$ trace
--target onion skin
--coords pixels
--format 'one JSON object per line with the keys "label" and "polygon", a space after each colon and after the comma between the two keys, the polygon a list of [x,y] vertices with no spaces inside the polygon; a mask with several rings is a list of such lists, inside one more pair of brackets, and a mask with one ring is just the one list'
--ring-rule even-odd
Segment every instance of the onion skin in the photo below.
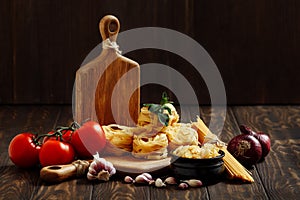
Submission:
{"label": "onion skin", "polygon": [[261,160],[265,158],[268,154],[270,151],[271,145],[271,141],[269,135],[266,134],[262,132],[257,132],[257,136],[256,137],[261,144],[262,148],[262,156]]}
{"label": "onion skin", "polygon": [[263,132],[256,132],[254,131],[249,127],[245,125],[240,125],[240,131],[245,134],[253,135],[260,143],[262,147],[262,156],[261,160],[262,160],[267,156],[270,151],[271,145],[271,140],[269,135]]}
{"label": "onion skin", "polygon": [[241,134],[236,136],[230,140],[227,146],[227,150],[243,165],[246,167],[249,167],[257,163],[262,157],[262,148],[260,142],[253,135],[247,134]]}
{"label": "onion skin", "polygon": [[244,125],[240,125],[239,127],[241,132],[245,134],[247,134],[254,135],[254,137],[257,133],[252,130],[249,126]]}

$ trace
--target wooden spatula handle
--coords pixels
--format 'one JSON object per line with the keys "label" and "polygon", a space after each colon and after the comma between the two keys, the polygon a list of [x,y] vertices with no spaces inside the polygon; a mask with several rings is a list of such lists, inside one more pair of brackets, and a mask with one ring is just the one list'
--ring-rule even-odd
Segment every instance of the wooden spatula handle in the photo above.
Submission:
{"label": "wooden spatula handle", "polygon": [[99,24],[99,29],[103,40],[105,40],[109,37],[112,42],[114,41],[115,42],[120,29],[120,25],[119,21],[115,16],[111,15],[106,15],[106,16],[102,18]]}

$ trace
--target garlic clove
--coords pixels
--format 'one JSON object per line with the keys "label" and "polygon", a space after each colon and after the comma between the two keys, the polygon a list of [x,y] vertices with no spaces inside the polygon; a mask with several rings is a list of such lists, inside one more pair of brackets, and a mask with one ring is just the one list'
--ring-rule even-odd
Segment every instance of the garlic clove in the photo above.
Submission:
{"label": "garlic clove", "polygon": [[143,173],[140,175],[144,175],[147,179],[152,180],[153,179],[151,174],[147,173]]}
{"label": "garlic clove", "polygon": [[176,185],[177,183],[176,179],[173,177],[167,177],[164,182],[166,184],[172,185]]}
{"label": "garlic clove", "polygon": [[124,181],[126,183],[133,183],[134,181],[134,179],[133,178],[129,176],[125,176]]}
{"label": "garlic clove", "polygon": [[149,183],[150,180],[145,176],[141,174],[142,175],[138,175],[135,179],[135,183]]}
{"label": "garlic clove", "polygon": [[106,167],[106,160],[103,158],[99,158],[99,159],[92,161],[95,162],[95,167],[99,169],[105,169]]}
{"label": "garlic clove", "polygon": [[164,187],[167,185],[165,184],[164,183],[162,180],[163,179],[157,178],[155,181],[155,186],[158,187]]}
{"label": "garlic clove", "polygon": [[95,169],[91,168],[90,167],[88,172],[92,175],[97,175],[97,171]]}
{"label": "garlic clove", "polygon": [[87,179],[90,180],[94,180],[98,177],[94,175],[89,172],[87,174]]}
{"label": "garlic clove", "polygon": [[94,160],[93,163],[92,161],[89,167],[90,168],[95,168],[97,164]]}
{"label": "garlic clove", "polygon": [[187,183],[183,182],[179,184],[178,187],[179,189],[183,189],[183,190],[188,188],[189,186]]}
{"label": "garlic clove", "polygon": [[203,185],[201,180],[193,179],[188,180],[182,181],[188,184],[189,186],[194,187],[201,187]]}

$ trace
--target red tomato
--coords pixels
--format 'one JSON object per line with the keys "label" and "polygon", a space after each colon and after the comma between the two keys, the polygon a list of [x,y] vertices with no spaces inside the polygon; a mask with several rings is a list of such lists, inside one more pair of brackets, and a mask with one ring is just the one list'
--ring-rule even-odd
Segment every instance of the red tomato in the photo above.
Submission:
{"label": "red tomato", "polygon": [[75,152],[71,144],[59,140],[49,139],[42,146],[39,156],[40,162],[43,167],[51,165],[59,165],[68,164],[72,162],[74,160],[75,156]]}
{"label": "red tomato", "polygon": [[35,135],[31,133],[21,133],[14,137],[11,141],[9,145],[8,153],[11,160],[14,164],[20,167],[26,168],[33,167],[39,164],[39,156],[40,146],[37,146],[34,141]]}
{"label": "red tomato", "polygon": [[63,135],[64,136],[62,136],[64,141],[69,142],[70,144],[73,132],[72,130],[64,130],[62,131]]}
{"label": "red tomato", "polygon": [[77,153],[77,155],[81,158],[90,158],[97,152],[101,152],[105,146],[106,142],[106,140],[105,133],[100,125],[96,122],[93,121],[89,121],[85,123],[78,129],[73,133],[71,143],[75,149]]}
{"label": "red tomato", "polygon": [[[42,141],[43,144],[50,139],[52,139],[56,140],[56,137],[52,136],[53,137],[45,136]],[[54,133],[54,131],[52,131],[48,132],[49,135],[53,135]]]}

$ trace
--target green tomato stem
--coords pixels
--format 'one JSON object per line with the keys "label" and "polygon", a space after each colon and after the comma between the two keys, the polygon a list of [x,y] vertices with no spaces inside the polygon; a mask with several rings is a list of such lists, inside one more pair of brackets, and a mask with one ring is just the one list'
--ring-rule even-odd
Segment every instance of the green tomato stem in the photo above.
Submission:
{"label": "green tomato stem", "polygon": [[50,133],[40,135],[36,134],[35,135],[33,138],[33,141],[35,145],[40,146],[43,144],[43,138],[48,137],[56,137],[57,140],[59,138],[60,141],[64,141],[63,136],[66,133],[63,133],[63,131],[67,131],[69,130],[73,132],[79,128],[81,126],[76,122],[74,121],[69,127],[59,126],[55,128],[53,133],[52,134],[48,134]]}

